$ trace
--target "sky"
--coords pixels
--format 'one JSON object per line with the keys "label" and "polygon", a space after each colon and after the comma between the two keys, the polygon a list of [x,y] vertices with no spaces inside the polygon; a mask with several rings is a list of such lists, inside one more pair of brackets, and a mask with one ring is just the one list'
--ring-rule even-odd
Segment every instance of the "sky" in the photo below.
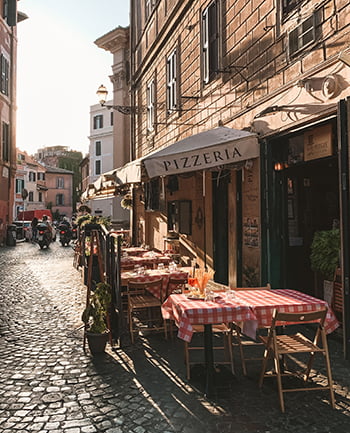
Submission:
{"label": "sky", "polygon": [[112,96],[112,86],[109,77],[112,73],[113,54],[94,45],[95,40],[119,26],[125,27],[129,25],[129,0],[21,0],[18,4],[18,10],[26,14],[29,18],[19,23],[17,27],[18,46],[17,55],[17,147],[33,155],[39,147],[63,145],[73,150],[81,151],[84,155],[88,152],[90,127],[89,111],[91,105],[98,103],[96,92],[99,85],[104,84]]}

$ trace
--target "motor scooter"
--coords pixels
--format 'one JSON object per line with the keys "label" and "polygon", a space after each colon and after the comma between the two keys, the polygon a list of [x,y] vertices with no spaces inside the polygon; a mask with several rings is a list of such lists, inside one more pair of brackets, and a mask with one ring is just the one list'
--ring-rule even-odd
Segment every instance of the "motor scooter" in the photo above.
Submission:
{"label": "motor scooter", "polygon": [[77,239],[78,235],[78,228],[76,224],[73,224],[72,227],[72,239]]}
{"label": "motor scooter", "polygon": [[39,245],[40,249],[47,248],[49,247],[52,240],[52,236],[51,232],[49,228],[46,224],[40,223],[37,226],[37,236],[36,240]]}
{"label": "motor scooter", "polygon": [[60,241],[63,247],[64,246],[68,246],[72,238],[72,234],[70,228],[66,225],[62,224],[57,228],[59,229]]}

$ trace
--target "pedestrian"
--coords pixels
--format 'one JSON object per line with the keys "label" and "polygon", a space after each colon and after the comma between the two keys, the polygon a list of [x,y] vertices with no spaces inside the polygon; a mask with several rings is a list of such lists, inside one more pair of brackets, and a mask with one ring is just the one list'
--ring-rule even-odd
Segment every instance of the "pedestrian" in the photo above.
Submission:
{"label": "pedestrian", "polygon": [[36,217],[34,217],[31,222],[32,236],[32,242],[34,242],[36,241],[37,233],[38,218]]}

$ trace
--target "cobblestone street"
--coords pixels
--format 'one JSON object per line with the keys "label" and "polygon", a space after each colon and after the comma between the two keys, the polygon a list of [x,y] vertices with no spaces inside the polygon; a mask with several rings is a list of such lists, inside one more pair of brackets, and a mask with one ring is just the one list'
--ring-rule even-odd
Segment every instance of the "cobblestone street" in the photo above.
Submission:
{"label": "cobblestone street", "polygon": [[[175,433],[288,433],[341,433],[350,431],[350,365],[343,359],[340,339],[332,336],[330,340],[331,361],[336,390],[336,411],[330,408],[327,392],[293,393],[286,396],[286,414],[280,414],[277,392],[274,381],[266,383],[261,392],[257,385],[260,363],[248,364],[249,377],[242,377],[237,357],[237,377],[233,380],[228,378],[213,400],[206,400],[202,392],[200,377],[187,384],[183,361],[182,342],[176,339],[165,341],[163,334],[140,338],[134,346],[113,350],[108,348],[106,354],[94,357],[83,351],[80,315],[84,307],[86,292],[79,272],[73,268],[73,250],[56,243],[48,250],[40,250],[36,245],[21,243],[14,247],[2,247],[0,253],[0,432],[83,433],[101,432],[116,433]],[[325,377],[321,374],[314,379],[320,383]]]}

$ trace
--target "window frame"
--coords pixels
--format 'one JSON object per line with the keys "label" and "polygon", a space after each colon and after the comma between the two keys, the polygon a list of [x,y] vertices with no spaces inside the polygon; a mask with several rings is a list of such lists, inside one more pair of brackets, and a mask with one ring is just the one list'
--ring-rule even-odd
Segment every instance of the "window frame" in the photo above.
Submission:
{"label": "window frame", "polygon": [[154,78],[148,82],[146,91],[146,95],[147,101],[146,100],[147,110],[147,130],[149,133],[154,132],[155,128],[155,115],[156,95],[156,91],[155,82]]}
{"label": "window frame", "polygon": [[221,26],[220,13],[220,0],[212,0],[203,10],[201,14],[201,53],[202,75],[202,79],[203,85],[207,85],[217,77],[220,67],[221,50],[220,49],[221,44],[220,31]]}
{"label": "window frame", "polygon": [[96,160],[95,161],[95,175],[100,175],[102,172],[102,164],[100,159]]}
{"label": "window frame", "polygon": [[6,57],[2,53],[0,56],[0,92],[6,96],[9,96],[9,75],[10,63]]}
{"label": "window frame", "polygon": [[56,177],[56,189],[64,189],[64,177]]}
{"label": "window frame", "polygon": [[103,114],[100,114],[93,116],[93,129],[102,129],[103,127]]}
{"label": "window frame", "polygon": [[169,115],[176,111],[178,107],[178,65],[178,49],[176,48],[166,57],[166,98],[167,114]]}
{"label": "window frame", "polygon": [[2,158],[4,162],[9,162],[10,158],[10,125],[7,123],[3,121],[2,124]]}
{"label": "window frame", "polygon": [[60,193],[56,194],[56,206],[64,206],[64,194]]}
{"label": "window frame", "polygon": [[101,156],[102,152],[102,142],[99,140],[95,142],[95,156]]}

